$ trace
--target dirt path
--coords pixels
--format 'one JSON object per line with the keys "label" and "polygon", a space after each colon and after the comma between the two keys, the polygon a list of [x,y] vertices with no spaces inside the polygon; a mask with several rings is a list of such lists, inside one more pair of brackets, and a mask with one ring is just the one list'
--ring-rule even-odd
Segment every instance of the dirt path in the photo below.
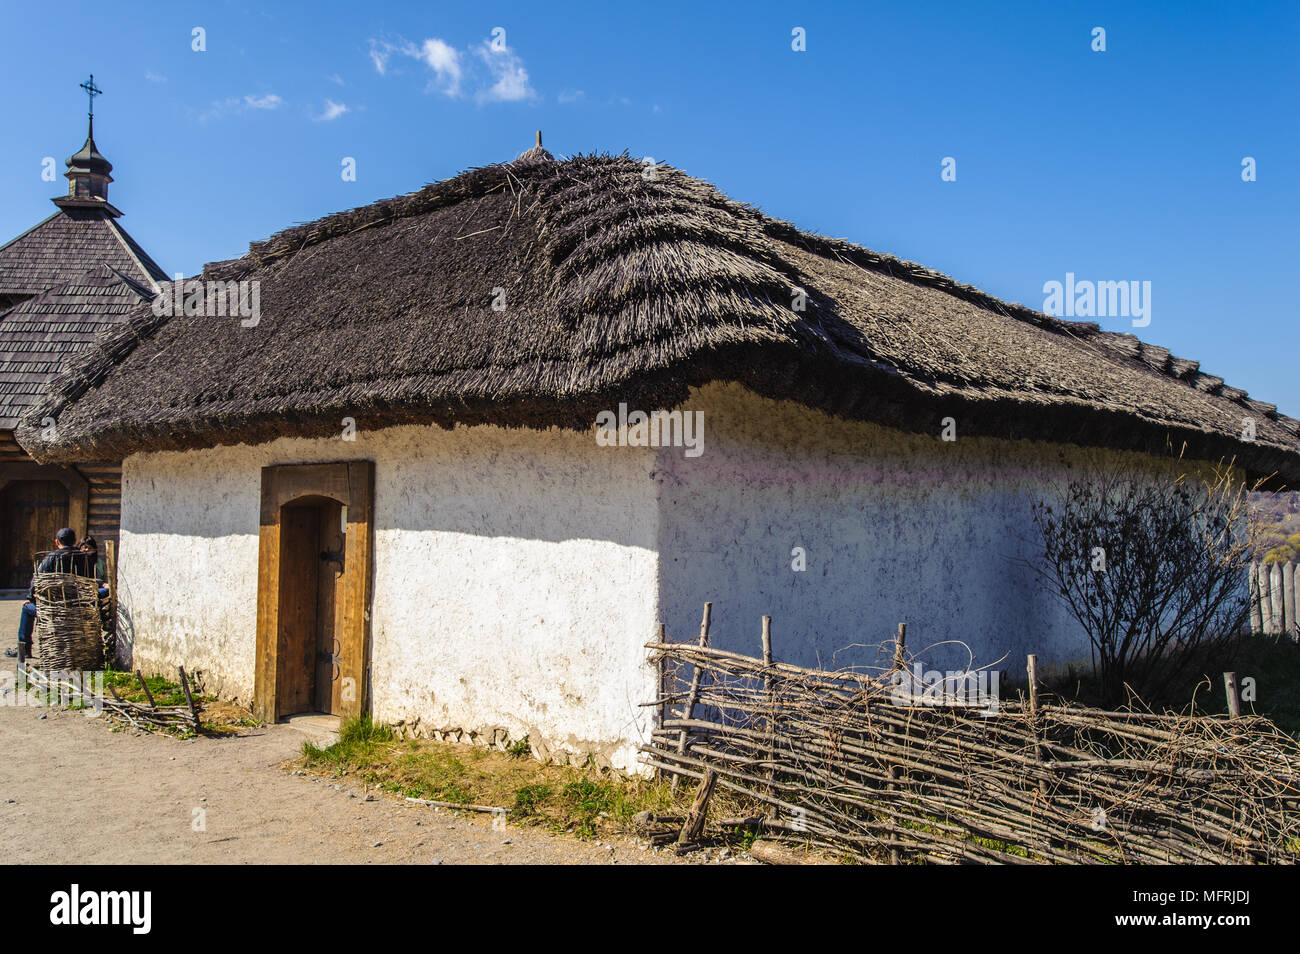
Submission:
{"label": "dirt path", "polygon": [[17,646],[17,630],[20,618],[21,608],[25,600],[25,594],[0,596],[0,649],[6,649]]}
{"label": "dirt path", "polygon": [[[622,839],[600,845],[530,829],[493,830],[488,818],[462,818],[381,795],[368,802],[360,789],[290,774],[279,766],[297,754],[306,735],[290,725],[271,726],[237,738],[182,741],[130,731],[112,732],[107,724],[67,710],[0,707],[0,839],[5,863],[348,863],[576,864],[681,863],[677,858],[640,849],[641,841]],[[206,830],[194,831],[195,809],[201,809]]]}

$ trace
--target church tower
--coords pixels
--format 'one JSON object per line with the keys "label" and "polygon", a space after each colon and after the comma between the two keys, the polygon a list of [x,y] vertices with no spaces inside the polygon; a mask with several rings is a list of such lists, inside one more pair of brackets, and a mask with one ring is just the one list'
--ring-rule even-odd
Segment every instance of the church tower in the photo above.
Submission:
{"label": "church tower", "polygon": [[50,549],[53,534],[61,527],[70,526],[80,535],[91,534],[101,543],[117,540],[120,519],[120,464],[102,462],[64,466],[38,465],[14,439],[13,431],[21,417],[41,398],[49,381],[85,346],[153,298],[168,275],[117,222],[123,213],[108,201],[113,167],[94,142],[93,99],[102,93],[92,77],[80,86],[90,98],[87,135],[83,146],[66,160],[67,195],[54,197],[55,213],[0,247],[0,589],[25,588],[31,576],[33,554]]}
{"label": "church tower", "polygon": [[[93,110],[93,98],[103,92],[94,85],[93,73],[87,83],[80,85],[87,90],[90,101],[87,138],[80,150],[66,160],[67,170],[64,174],[69,181],[68,197],[54,200],[57,205],[65,208],[87,202],[100,202],[108,209],[113,209],[108,203],[108,184],[112,182],[112,165],[98,150],[94,141]],[[121,214],[114,209],[110,214],[115,217]]]}

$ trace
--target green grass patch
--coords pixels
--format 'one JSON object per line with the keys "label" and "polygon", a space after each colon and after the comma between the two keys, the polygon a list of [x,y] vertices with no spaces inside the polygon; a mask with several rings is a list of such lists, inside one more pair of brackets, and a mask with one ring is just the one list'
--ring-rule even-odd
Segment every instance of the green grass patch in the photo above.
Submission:
{"label": "green grass patch", "polygon": [[[590,838],[605,833],[630,831],[636,813],[647,810],[659,813],[684,813],[694,795],[694,785],[683,785],[674,794],[667,784],[627,777],[589,765],[582,767],[545,764],[530,757],[526,748],[511,745],[506,752],[479,746],[398,739],[391,730],[366,718],[344,721],[338,741],[324,748],[305,742],[298,765],[307,770],[336,777],[348,777],[396,795],[456,803],[505,808],[512,822]],[[719,814],[745,814],[747,809],[728,793],[715,791],[710,811]]]}
{"label": "green grass patch", "polygon": [[[104,672],[105,688],[112,687],[123,700],[148,704],[148,699],[135,674],[131,672],[108,669]],[[188,704],[182,688],[178,682],[173,682],[161,676],[146,676],[144,680],[156,706],[175,706]],[[196,694],[195,701],[200,701],[200,697]]]}

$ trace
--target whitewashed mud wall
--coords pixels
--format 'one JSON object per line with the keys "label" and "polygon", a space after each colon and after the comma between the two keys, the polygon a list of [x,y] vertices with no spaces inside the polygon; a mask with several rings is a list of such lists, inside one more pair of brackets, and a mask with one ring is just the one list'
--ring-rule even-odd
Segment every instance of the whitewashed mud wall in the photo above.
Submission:
{"label": "whitewashed mud wall", "polygon": [[527,735],[543,756],[567,752],[631,770],[649,711],[638,706],[653,697],[656,683],[643,646],[657,634],[657,515],[651,475],[654,451],[634,448],[598,449],[591,434],[511,430],[405,427],[358,435],[356,441],[283,439],[269,444],[130,456],[124,466],[120,574],[122,598],[135,630],[135,663],[146,670],[173,671],[178,662],[203,672],[208,687],[227,697],[251,700],[254,680],[260,471],[265,465],[368,458],[375,461],[375,565],[372,610],[372,707],[375,717],[422,733],[458,729],[491,734],[502,728],[515,740]]}
{"label": "whitewashed mud wall", "polygon": [[[265,465],[353,459],[375,460],[375,566],[372,608],[372,712],[423,735],[458,730],[530,739],[543,757],[571,755],[634,770],[656,686],[644,649],[662,619],[674,639],[695,638],[703,602],[713,601],[714,645],[757,655],[761,615],[773,615],[776,655],[784,661],[828,667],[878,662],[869,646],[891,639],[898,621],[908,622],[908,648],[939,669],[967,666],[967,644],[977,665],[1020,670],[1031,651],[1047,664],[1088,658],[1088,643],[1067,614],[1019,562],[1036,556],[1031,504],[1054,496],[1070,476],[1120,455],[1070,446],[961,437],[952,443],[867,424],[838,421],[798,405],[768,401],[732,384],[694,391],[684,409],[705,411],[704,454],[686,458],[682,448],[599,447],[592,433],[402,427],[358,436],[356,441],[283,439],[269,444],[130,456],[124,465],[120,592],[135,635],[135,664],[166,673],[183,662],[220,695],[251,701],[254,677],[260,472]],[[1139,455],[1124,455],[1156,475],[1174,468]],[[793,548],[805,549],[806,570],[792,570]]]}
{"label": "whitewashed mud wall", "polygon": [[[705,410],[705,451],[690,459],[676,449],[660,449],[656,475],[661,503],[661,605],[671,638],[695,638],[704,601],[713,601],[713,645],[758,656],[761,616],[772,615],[776,658],[807,666],[875,665],[875,652],[853,646],[891,641],[899,621],[908,623],[908,648],[939,668],[967,667],[968,651],[945,641],[963,641],[975,653],[975,664],[1023,672],[1025,654],[1036,652],[1044,663],[1088,659],[1088,641],[1069,616],[1019,561],[1036,558],[1037,531],[1030,520],[1033,501],[1053,498],[1073,473],[1122,455],[1055,444],[962,437],[959,418],[955,443],[867,424],[838,421],[797,404],[767,401],[738,386],[713,385],[694,393],[684,407]],[[1123,455],[1154,474],[1164,466],[1143,455]],[[806,550],[806,571],[792,570],[793,548]]]}

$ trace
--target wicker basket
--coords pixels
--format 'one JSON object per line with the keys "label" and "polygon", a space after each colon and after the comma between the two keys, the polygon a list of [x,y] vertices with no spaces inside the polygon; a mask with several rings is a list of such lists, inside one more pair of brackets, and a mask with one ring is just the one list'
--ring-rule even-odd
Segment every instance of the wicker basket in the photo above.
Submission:
{"label": "wicker basket", "polygon": [[98,597],[98,585],[96,579],[67,573],[36,573],[33,582],[36,597],[37,613],[35,623],[36,663],[41,670],[94,671],[102,669],[104,660]]}

